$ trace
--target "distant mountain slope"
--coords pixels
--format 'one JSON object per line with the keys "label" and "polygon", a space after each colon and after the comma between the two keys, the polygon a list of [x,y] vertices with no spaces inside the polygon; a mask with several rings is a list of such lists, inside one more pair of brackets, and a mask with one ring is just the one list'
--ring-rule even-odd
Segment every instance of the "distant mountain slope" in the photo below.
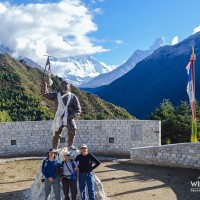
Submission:
{"label": "distant mountain slope", "polygon": [[[41,81],[43,77],[43,72],[36,68],[32,68],[28,66],[17,61],[6,54],[0,54],[0,110],[6,110],[13,121],[32,120],[41,120],[52,119],[54,114],[55,108],[54,102],[42,97],[40,93],[40,89]],[[89,94],[91,93],[84,92],[77,88],[72,86],[72,90],[78,97],[80,101],[82,107],[82,111],[81,119],[133,119],[133,117],[123,109],[114,105],[110,103],[105,102],[95,95]],[[53,77],[54,83],[52,88],[57,91],[61,82],[61,78]]]}
{"label": "distant mountain slope", "polygon": [[[78,56],[66,57],[58,58],[50,57],[51,63],[51,69],[54,74],[64,79],[77,86],[78,86],[89,81],[95,77],[101,74],[109,72],[116,68],[118,66],[109,66],[102,62],[100,62],[91,56],[87,55],[82,55]],[[31,67],[33,67],[37,68],[41,70],[44,70],[41,66],[31,59],[19,54],[10,49],[6,46],[2,44],[0,44],[0,54],[2,53],[6,53],[10,55],[10,56],[27,65]]]}
{"label": "distant mountain slope", "polygon": [[197,56],[196,64],[196,97],[199,101],[200,97],[200,36],[200,32],[193,35],[174,46],[165,46],[158,49],[153,54],[137,64],[134,69],[129,72],[109,85],[105,87],[97,93],[100,97],[108,101],[125,108],[132,114],[137,117],[141,119],[145,118],[161,103],[163,99],[170,99],[174,105],[180,104],[180,100],[189,100],[186,92],[187,78],[187,74],[185,68],[189,61],[191,53],[192,46],[195,45],[195,52]]}
{"label": "distant mountain slope", "polygon": [[14,52],[6,46],[2,44],[0,44],[0,53],[6,53],[10,54]]}
{"label": "distant mountain slope", "polygon": [[31,67],[35,67],[41,69],[39,70],[43,70],[43,68],[35,62],[29,58],[25,57],[21,55],[17,55],[15,51],[14,53],[14,51],[10,49],[6,46],[2,44],[0,44],[0,54],[4,54],[6,53],[12,57],[16,59],[22,63],[23,63]]}
{"label": "distant mountain slope", "polygon": [[113,70],[114,66],[108,66],[104,63],[101,63],[97,60],[91,56],[87,55],[80,55],[82,56],[78,56],[59,58],[51,58],[51,60],[52,72],[56,75],[63,78],[64,79],[77,86],[78,86],[89,81],[95,77],[99,75],[110,71]]}
{"label": "distant mountain slope", "polygon": [[133,69],[136,64],[151,54],[157,49],[160,47],[165,45],[164,39],[162,38],[157,38],[153,44],[149,49],[150,50],[136,50],[128,60],[123,64],[114,70],[110,72],[103,74],[101,74],[90,81],[81,85],[80,88],[93,88],[101,86],[110,84],[112,82],[125,74],[132,69]]}

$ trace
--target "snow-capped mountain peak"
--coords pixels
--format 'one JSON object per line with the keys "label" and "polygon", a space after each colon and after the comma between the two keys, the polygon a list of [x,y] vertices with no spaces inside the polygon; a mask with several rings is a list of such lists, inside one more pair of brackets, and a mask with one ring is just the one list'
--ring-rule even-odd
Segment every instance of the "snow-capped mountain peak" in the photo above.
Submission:
{"label": "snow-capped mountain peak", "polygon": [[[95,77],[101,74],[103,74],[109,72],[117,67],[118,66],[109,66],[102,62],[100,62],[91,56],[87,55],[81,55],[77,56],[69,57],[56,58],[50,57],[51,63],[51,67],[52,73],[67,80],[71,83],[77,86],[78,86],[83,83],[85,83],[89,81]],[[41,70],[43,70],[43,68],[35,62],[32,60],[19,54],[18,53],[13,51],[6,46],[2,44],[0,44],[0,53],[7,53],[14,58],[21,62],[30,66],[31,67],[36,67],[40,69]]]}
{"label": "snow-capped mountain peak", "polygon": [[51,58],[51,63],[52,73],[61,77],[66,80],[67,80],[77,86],[81,84],[89,81],[95,77],[101,74],[106,73],[110,71],[115,67],[109,66],[108,67],[105,63],[101,63],[97,60],[91,56],[87,55],[82,55],[78,56],[69,57],[57,58]]}
{"label": "snow-capped mountain peak", "polygon": [[155,50],[159,48],[160,47],[164,46],[165,45],[165,41],[163,37],[160,37],[156,39],[153,44],[150,48],[150,50],[154,51]]}
{"label": "snow-capped mountain peak", "polygon": [[103,74],[100,75],[91,80],[90,82],[82,84],[81,87],[84,88],[92,88],[99,87],[103,85],[107,85],[119,78],[128,72],[135,67],[136,64],[151,54],[157,49],[162,46],[166,45],[165,44],[164,38],[160,38],[162,37],[156,39],[151,47],[147,50],[141,50],[139,49],[134,51],[133,53],[128,60],[121,65],[117,68],[110,72]]}

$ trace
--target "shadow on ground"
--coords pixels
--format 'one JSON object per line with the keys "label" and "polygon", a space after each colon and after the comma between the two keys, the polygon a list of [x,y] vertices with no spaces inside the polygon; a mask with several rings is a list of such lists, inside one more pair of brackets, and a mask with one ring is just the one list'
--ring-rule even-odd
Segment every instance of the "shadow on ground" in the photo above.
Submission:
{"label": "shadow on ground", "polygon": [[12,191],[13,192],[0,193],[0,200],[28,200],[28,197],[23,193],[26,193],[27,190],[25,189],[26,190]]}
{"label": "shadow on ground", "polygon": [[17,183],[15,184],[22,182],[28,182],[36,180],[34,179],[29,179],[27,180],[22,180],[10,182],[1,182],[0,185],[9,184],[10,184]]}
{"label": "shadow on ground", "polygon": [[[121,163],[117,163],[113,164],[109,164],[105,167],[107,167],[113,170],[122,170],[124,171],[133,172],[133,176],[126,176],[118,178],[121,179],[121,184],[128,182],[139,181],[144,182],[154,180],[158,180],[164,183],[158,186],[154,186],[145,188],[142,188],[138,190],[132,190],[115,194],[114,196],[119,196],[119,197],[125,194],[138,192],[143,191],[153,190],[159,188],[170,187],[176,195],[177,196],[177,200],[199,200],[200,198],[200,191],[199,192],[191,192],[191,181],[200,181],[197,177],[200,177],[200,171],[198,170],[175,168],[162,167],[149,165],[143,165],[135,164],[123,163],[123,165]],[[105,181],[110,181],[110,179],[101,179],[102,183],[107,182]]]}

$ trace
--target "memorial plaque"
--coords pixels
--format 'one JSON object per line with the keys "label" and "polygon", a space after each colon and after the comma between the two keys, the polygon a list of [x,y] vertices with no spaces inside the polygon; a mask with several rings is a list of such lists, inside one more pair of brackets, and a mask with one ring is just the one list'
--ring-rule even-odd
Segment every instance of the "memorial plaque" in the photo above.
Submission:
{"label": "memorial plaque", "polygon": [[132,125],[131,128],[131,140],[136,141],[142,141],[142,125]]}
{"label": "memorial plaque", "polygon": [[109,137],[109,143],[114,143],[114,137]]}
{"label": "memorial plaque", "polygon": [[11,140],[11,145],[16,145],[16,140]]}

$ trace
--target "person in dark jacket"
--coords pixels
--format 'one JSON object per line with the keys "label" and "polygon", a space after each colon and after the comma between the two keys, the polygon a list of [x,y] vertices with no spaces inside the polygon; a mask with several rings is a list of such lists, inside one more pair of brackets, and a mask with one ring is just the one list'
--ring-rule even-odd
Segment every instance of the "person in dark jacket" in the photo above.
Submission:
{"label": "person in dark jacket", "polygon": [[47,200],[49,196],[49,195],[51,192],[51,186],[53,186],[54,191],[56,200],[61,200],[60,195],[60,189],[59,172],[59,164],[57,160],[55,159],[55,155],[56,151],[54,149],[50,149],[48,152],[48,154],[47,158],[43,160],[42,165],[42,169],[41,169],[43,176],[44,174],[45,180],[44,179],[45,200]]}
{"label": "person in dark jacket", "polygon": [[[94,183],[94,174],[92,171],[100,165],[100,161],[92,154],[88,152],[88,148],[86,144],[82,144],[80,148],[81,152],[75,159],[75,160],[78,164],[79,170],[79,187],[81,195],[81,199],[84,200],[86,200],[86,185],[87,185],[89,197],[90,200],[95,200]],[[94,162],[94,166],[93,164]]]}
{"label": "person in dark jacket", "polygon": [[68,130],[68,147],[71,149],[76,149],[73,145],[76,133],[76,131],[77,127],[74,119],[80,115],[81,113],[81,108],[80,103],[77,97],[71,92],[71,88],[70,84],[66,81],[62,81],[61,85],[60,90],[58,93],[52,92],[51,93],[48,91],[47,84],[44,80],[41,86],[41,93],[46,97],[54,101],[57,107],[57,111],[56,111],[52,127],[53,135],[54,135],[52,139],[52,148],[57,149],[58,145],[58,140],[60,139],[61,135],[65,128],[66,126]]}

